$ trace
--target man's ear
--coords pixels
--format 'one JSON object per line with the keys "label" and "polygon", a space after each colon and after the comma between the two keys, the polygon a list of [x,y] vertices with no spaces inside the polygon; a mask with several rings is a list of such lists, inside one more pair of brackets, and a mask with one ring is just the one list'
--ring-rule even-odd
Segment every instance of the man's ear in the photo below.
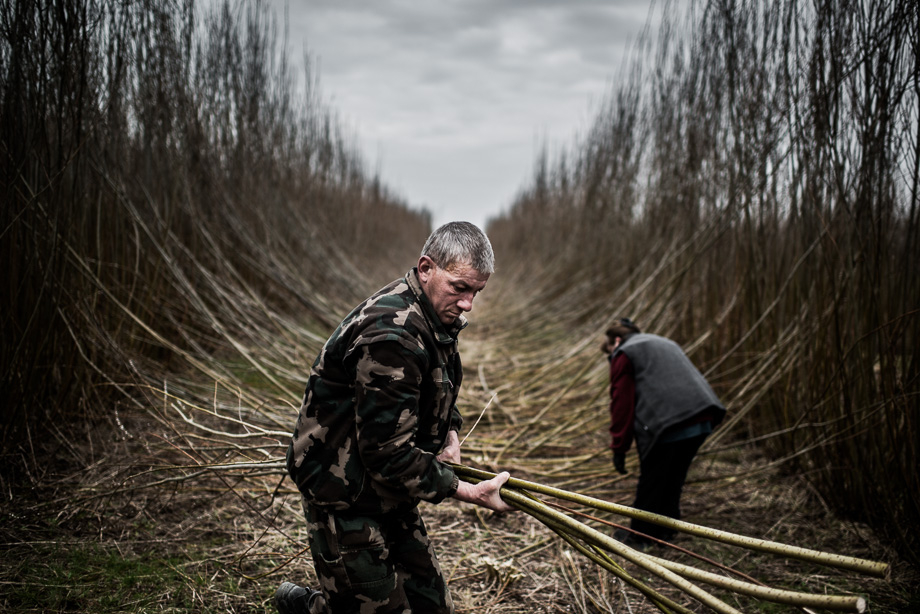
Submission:
{"label": "man's ear", "polygon": [[419,275],[421,281],[427,282],[428,278],[436,267],[437,266],[430,257],[424,255],[419,258],[417,267]]}

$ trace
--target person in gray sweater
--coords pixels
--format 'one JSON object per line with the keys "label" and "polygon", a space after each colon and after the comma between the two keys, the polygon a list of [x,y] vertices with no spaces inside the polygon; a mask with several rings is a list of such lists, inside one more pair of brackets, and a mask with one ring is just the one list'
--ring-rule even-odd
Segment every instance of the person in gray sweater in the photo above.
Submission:
{"label": "person in gray sweater", "polygon": [[[636,324],[627,318],[621,318],[607,330],[602,348],[610,363],[610,443],[615,470],[626,475],[625,456],[635,439],[640,461],[640,472],[633,507],[680,520],[680,498],[690,464],[706,438],[725,416],[726,410],[704,377],[674,341],[654,334],[642,333]],[[644,520],[633,519],[630,526],[632,531],[618,530],[613,537],[644,551],[657,540],[669,541],[676,531]]]}

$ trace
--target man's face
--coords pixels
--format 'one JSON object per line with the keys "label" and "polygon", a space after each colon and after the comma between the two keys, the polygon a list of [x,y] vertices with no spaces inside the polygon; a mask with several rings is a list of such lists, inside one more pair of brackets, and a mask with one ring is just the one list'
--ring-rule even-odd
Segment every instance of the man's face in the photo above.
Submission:
{"label": "man's face", "polygon": [[428,256],[421,256],[418,265],[419,279],[425,294],[431,303],[438,317],[443,324],[449,326],[463,313],[471,310],[474,297],[485,287],[490,275],[482,273],[465,264],[456,263],[445,269],[437,266]]}

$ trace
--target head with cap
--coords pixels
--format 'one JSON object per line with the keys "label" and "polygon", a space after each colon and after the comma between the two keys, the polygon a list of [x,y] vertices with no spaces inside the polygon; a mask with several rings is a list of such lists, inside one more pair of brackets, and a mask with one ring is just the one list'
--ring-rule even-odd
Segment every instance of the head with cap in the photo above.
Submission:
{"label": "head with cap", "polygon": [[606,338],[601,347],[602,351],[607,354],[612,353],[621,342],[630,335],[641,332],[638,326],[629,318],[622,317],[617,319],[615,323],[606,330]]}
{"label": "head with cap", "polygon": [[423,247],[417,268],[420,284],[443,325],[451,325],[463,312],[471,311],[473,299],[485,286],[494,269],[494,255],[489,239],[477,226],[467,222],[450,222],[439,227],[431,234]]}

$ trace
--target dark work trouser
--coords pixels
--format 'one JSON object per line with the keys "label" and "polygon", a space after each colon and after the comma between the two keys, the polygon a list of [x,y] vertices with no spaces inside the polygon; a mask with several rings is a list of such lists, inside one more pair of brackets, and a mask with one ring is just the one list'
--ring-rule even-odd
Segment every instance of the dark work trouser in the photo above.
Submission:
{"label": "dark work trouser", "polygon": [[[701,434],[693,437],[672,442],[657,443],[640,462],[640,471],[635,500],[632,507],[676,519],[681,519],[680,502],[682,490],[691,462],[708,434]],[[630,526],[635,530],[658,539],[669,540],[673,538],[677,531],[642,520],[633,519]]]}
{"label": "dark work trouser", "polygon": [[414,508],[406,512],[368,516],[359,516],[327,510],[304,504],[309,527],[309,541],[316,571],[325,602],[317,598],[312,614],[405,614],[410,613],[452,614],[454,610],[447,586],[418,509]]}

